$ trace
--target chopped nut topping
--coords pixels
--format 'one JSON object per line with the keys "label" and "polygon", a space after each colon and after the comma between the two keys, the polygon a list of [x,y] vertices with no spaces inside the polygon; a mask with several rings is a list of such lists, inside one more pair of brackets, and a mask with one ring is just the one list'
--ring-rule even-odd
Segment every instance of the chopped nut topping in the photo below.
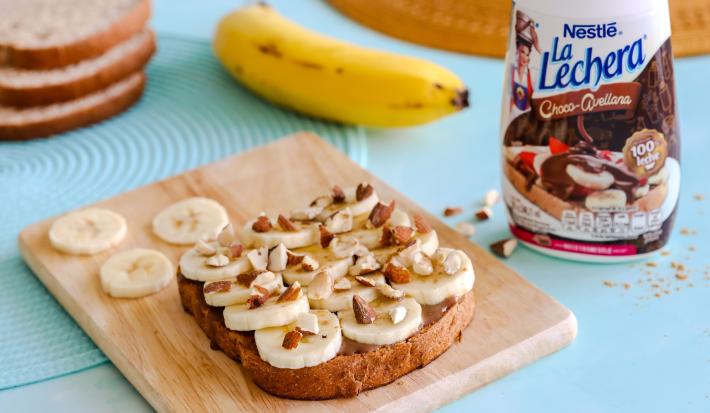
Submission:
{"label": "chopped nut topping", "polygon": [[460,270],[461,270],[463,266],[463,262],[462,253],[458,251],[451,251],[443,262],[444,272],[450,275],[456,274]]}
{"label": "chopped nut topping", "polygon": [[301,208],[292,210],[290,214],[290,219],[298,221],[310,221],[314,219],[322,212],[324,208],[319,206],[313,206],[311,207]]}
{"label": "chopped nut topping", "polygon": [[412,238],[414,234],[414,229],[410,227],[404,226],[395,226],[392,230],[393,240],[395,245],[404,245],[408,243]]}
{"label": "chopped nut topping", "polygon": [[433,264],[431,260],[422,253],[418,253],[413,260],[413,270],[416,274],[421,275],[429,275],[433,273]]}
{"label": "chopped nut topping", "polygon": [[354,278],[359,284],[370,287],[374,287],[376,286],[376,282],[371,278],[363,276],[355,276]]}
{"label": "chopped nut topping", "polygon": [[357,238],[351,237],[345,237],[341,238],[335,238],[331,243],[330,247],[334,255],[338,258],[344,258],[351,257],[361,250],[360,244]]}
{"label": "chopped nut topping", "polygon": [[376,228],[377,228],[385,224],[389,219],[391,215],[395,208],[395,201],[392,201],[389,205],[379,202],[374,206],[368,218],[371,224]]}
{"label": "chopped nut topping", "polygon": [[213,255],[217,252],[216,248],[215,248],[204,241],[203,240],[199,240],[195,245],[195,249],[200,255],[204,256],[209,257]]}
{"label": "chopped nut topping", "polygon": [[265,271],[260,274],[250,283],[250,287],[255,288],[264,288],[267,295],[271,293],[262,286],[270,283],[274,281],[275,277],[274,273],[270,271]]}
{"label": "chopped nut topping", "polygon": [[474,214],[477,219],[482,221],[491,218],[493,214],[493,211],[488,207],[484,207],[480,209]]}
{"label": "chopped nut topping", "polygon": [[287,258],[288,256],[287,264],[288,266],[297,265],[301,263],[304,259],[306,255],[302,255],[294,254],[288,250],[287,252]]}
{"label": "chopped nut topping", "polygon": [[308,286],[308,299],[319,300],[328,298],[332,294],[334,287],[333,280],[327,272],[321,271],[316,275]]}
{"label": "chopped nut topping", "polygon": [[351,283],[349,279],[343,277],[343,278],[338,279],[334,284],[334,290],[337,291],[345,291],[351,289],[352,287]]}
{"label": "chopped nut topping", "polygon": [[301,289],[300,282],[296,281],[283,292],[278,298],[277,302],[281,302],[292,301],[298,299]]}
{"label": "chopped nut topping", "polygon": [[261,270],[266,270],[268,263],[268,248],[264,247],[252,250],[247,253],[247,258],[251,264],[254,269]]}
{"label": "chopped nut topping", "polygon": [[222,254],[217,254],[210,257],[205,260],[205,264],[211,267],[223,267],[229,264],[230,261],[228,257]]}
{"label": "chopped nut topping", "polygon": [[[258,294],[264,296],[268,298],[270,295],[270,291],[264,287],[260,285],[253,285],[253,289],[252,295]],[[253,284],[257,281],[256,280],[252,283]]]}
{"label": "chopped nut topping", "polygon": [[418,232],[423,234],[428,233],[432,231],[432,227],[424,217],[418,214],[413,216],[414,220],[414,221],[417,231]]}
{"label": "chopped nut topping", "polygon": [[349,274],[358,276],[370,273],[375,271],[379,269],[380,265],[376,258],[373,254],[365,254],[367,255],[360,256],[356,259],[354,264],[349,270]]}
{"label": "chopped nut topping", "polygon": [[327,248],[330,244],[334,237],[334,235],[327,230],[324,225],[320,225],[319,227],[320,237],[320,244],[322,248]]}
{"label": "chopped nut topping", "polygon": [[464,221],[463,221],[456,224],[455,229],[457,232],[466,237],[470,237],[474,235],[475,233],[475,229],[474,225],[468,222]]}
{"label": "chopped nut topping", "polygon": [[463,212],[463,208],[456,206],[454,207],[446,207],[443,212],[444,217],[449,217],[457,215]]}
{"label": "chopped nut topping", "polygon": [[357,186],[356,193],[356,201],[361,201],[368,198],[373,194],[374,190],[374,188],[368,183],[361,183]]}
{"label": "chopped nut topping", "polygon": [[491,250],[497,255],[505,258],[510,257],[513,253],[517,246],[517,241],[514,237],[509,239],[506,239],[498,241],[490,245]]}
{"label": "chopped nut topping", "polygon": [[230,259],[234,260],[238,258],[242,255],[244,248],[242,244],[234,242],[227,249],[227,255],[228,255]]}
{"label": "chopped nut topping", "polygon": [[306,312],[298,315],[296,326],[296,330],[300,331],[303,335],[314,335],[319,334],[319,326],[318,319],[317,315],[310,312]]}
{"label": "chopped nut topping", "polygon": [[257,294],[253,294],[247,299],[248,309],[252,309],[260,307],[262,305],[268,300],[269,297],[268,290],[266,295],[260,292],[259,290]]}
{"label": "chopped nut topping", "polygon": [[390,262],[385,267],[383,272],[386,278],[390,281],[396,283],[407,283],[411,281],[411,275],[408,269],[400,266],[395,265]]}
{"label": "chopped nut topping", "polygon": [[393,288],[389,284],[381,283],[376,286],[378,292],[384,296],[391,299],[398,300],[402,299],[404,296],[404,292]]}
{"label": "chopped nut topping", "polygon": [[358,295],[356,293],[353,297],[353,308],[356,321],[360,324],[369,324],[373,323],[377,316],[375,311],[368,303],[368,302]]}
{"label": "chopped nut topping", "polygon": [[264,270],[253,270],[248,272],[239,274],[237,277],[237,282],[242,285],[246,287],[250,287],[253,281],[261,274],[265,272]]}
{"label": "chopped nut topping", "polygon": [[288,251],[283,243],[280,243],[270,251],[268,258],[268,264],[267,268],[271,271],[279,272],[285,270],[288,264]]}
{"label": "chopped nut topping", "polygon": [[252,230],[256,232],[262,233],[270,231],[273,227],[268,217],[264,216],[259,216],[252,226]]}
{"label": "chopped nut topping", "polygon": [[353,222],[353,217],[350,208],[345,208],[336,212],[328,218],[325,222],[325,227],[328,232],[335,234],[346,232],[352,230]]}
{"label": "chopped nut topping", "polygon": [[231,287],[231,281],[217,281],[215,282],[206,283],[203,290],[205,294],[221,292],[226,292],[230,291]]}
{"label": "chopped nut topping", "polygon": [[337,204],[345,202],[346,197],[344,192],[342,188],[337,185],[334,185],[332,189],[332,196],[333,202]]}
{"label": "chopped nut topping", "polygon": [[388,313],[393,324],[397,325],[398,324],[402,321],[403,321],[406,316],[407,312],[406,308],[402,306],[397,306],[391,309],[390,309]]}
{"label": "chopped nut topping", "polygon": [[304,257],[301,261],[301,266],[304,271],[308,271],[309,272],[317,270],[320,266],[319,262],[313,258],[309,256],[304,256]]}
{"label": "chopped nut topping", "polygon": [[288,232],[292,232],[297,231],[297,229],[295,225],[289,219],[284,216],[280,214],[279,215],[277,219],[278,224],[282,231]]}
{"label": "chopped nut topping", "polygon": [[228,247],[237,240],[235,231],[233,225],[230,223],[223,228],[219,234],[217,240],[220,245],[224,247]]}
{"label": "chopped nut topping", "polygon": [[292,330],[285,334],[282,344],[282,348],[283,347],[288,350],[295,349],[298,345],[300,341],[303,336],[302,332],[298,330]]}

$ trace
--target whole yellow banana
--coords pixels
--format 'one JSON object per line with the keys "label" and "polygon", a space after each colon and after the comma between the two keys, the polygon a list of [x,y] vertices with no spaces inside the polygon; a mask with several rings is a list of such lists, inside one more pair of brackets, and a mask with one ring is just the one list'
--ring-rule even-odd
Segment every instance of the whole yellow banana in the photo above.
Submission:
{"label": "whole yellow banana", "polygon": [[450,71],[436,64],[420,59],[361,47],[334,39],[306,29],[285,18],[270,6],[259,3],[235,11],[223,18],[219,24],[214,39],[214,50],[219,60],[240,82],[257,94],[276,103],[306,114],[340,122],[382,127],[409,126],[426,123],[468,107],[468,91],[462,81]]}

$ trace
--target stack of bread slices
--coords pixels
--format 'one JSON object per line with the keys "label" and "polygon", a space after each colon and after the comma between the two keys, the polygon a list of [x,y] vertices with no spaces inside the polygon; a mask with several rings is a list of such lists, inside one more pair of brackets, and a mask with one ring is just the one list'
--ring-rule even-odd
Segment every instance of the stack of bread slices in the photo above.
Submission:
{"label": "stack of bread slices", "polygon": [[140,98],[145,84],[144,68],[155,51],[155,35],[146,25],[150,15],[150,0],[0,0],[0,107],[0,140],[15,140],[49,136],[106,119],[126,109]]}

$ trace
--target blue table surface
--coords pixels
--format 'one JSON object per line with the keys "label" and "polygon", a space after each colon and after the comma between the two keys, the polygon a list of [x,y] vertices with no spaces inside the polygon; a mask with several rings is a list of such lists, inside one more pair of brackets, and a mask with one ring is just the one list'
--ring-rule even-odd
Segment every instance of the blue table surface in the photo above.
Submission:
{"label": "blue table surface", "polygon": [[[522,248],[506,263],[570,308],[578,317],[579,335],[571,346],[491,384],[440,409],[445,412],[461,411],[626,412],[710,411],[710,261],[708,247],[710,224],[703,214],[710,195],[706,169],[701,169],[710,159],[707,96],[710,91],[710,56],[677,60],[676,71],[683,147],[682,152],[684,179],[675,233],[667,249],[672,254],[653,258],[656,268],[645,264],[591,265],[552,259]],[[369,131],[367,168],[436,214],[447,205],[462,205],[472,212],[486,190],[498,186],[500,174],[498,138],[500,97],[503,71],[502,61],[434,50],[393,39],[359,26],[332,10],[323,0],[270,0],[282,13],[313,29],[365,45],[425,57],[456,71],[471,88],[473,105],[469,110],[431,125],[410,129]],[[113,365],[107,364],[52,380],[0,392],[0,411],[150,411],[150,407]],[[224,1],[155,0],[152,24],[159,33],[173,33],[209,39],[218,17],[244,2]],[[508,235],[502,205],[496,206],[494,219],[478,226],[473,241],[485,245]],[[688,266],[689,280],[677,280],[670,264],[673,259]],[[669,292],[657,298],[654,293],[664,290]],[[465,217],[449,219],[452,224]]]}

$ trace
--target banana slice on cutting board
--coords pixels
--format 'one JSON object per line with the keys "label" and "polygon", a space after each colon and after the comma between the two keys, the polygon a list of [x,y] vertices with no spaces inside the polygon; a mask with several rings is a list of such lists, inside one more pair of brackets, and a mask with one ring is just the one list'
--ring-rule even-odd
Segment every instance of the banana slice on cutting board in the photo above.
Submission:
{"label": "banana slice on cutting board", "polygon": [[380,273],[372,273],[374,274],[363,275],[362,277],[372,281],[373,286],[361,284],[352,276],[347,276],[343,279],[347,280],[351,288],[343,290],[335,289],[331,295],[324,299],[315,299],[309,298],[310,308],[323,309],[333,312],[337,312],[342,310],[346,310],[352,306],[352,301],[354,294],[358,295],[368,302],[375,300],[378,296],[377,290],[374,285],[385,282],[384,276]]}
{"label": "banana slice on cutting board", "polygon": [[[405,340],[418,330],[422,321],[422,309],[415,299],[407,297],[399,301],[384,299],[378,299],[370,303],[371,308],[377,312],[377,318],[370,324],[361,324],[357,322],[352,308],[338,312],[343,335],[350,339],[364,344],[383,345],[393,344]],[[403,307],[406,311],[404,318],[395,325],[389,315],[389,311],[399,306]]]}
{"label": "banana slice on cutting board", "polygon": [[227,328],[237,331],[247,331],[256,330],[264,328],[281,326],[289,324],[295,321],[300,313],[309,311],[308,299],[301,289],[297,298],[293,300],[279,302],[279,297],[273,296],[261,305],[255,308],[250,308],[249,304],[237,304],[225,307],[223,313],[225,324]]}
{"label": "banana slice on cutting board", "polygon": [[110,210],[99,208],[88,208],[83,210],[72,212],[54,221],[49,231],[50,242],[55,249],[68,254],[95,254],[106,250],[120,243],[126,235],[127,229],[126,220],[120,215]]}
{"label": "banana slice on cutting board", "polygon": [[153,231],[160,238],[168,243],[180,245],[190,245],[195,243],[199,240],[215,239],[220,232],[229,222],[227,213],[223,206],[211,199],[199,197],[194,197],[180,201],[169,206],[157,214],[153,221]]}
{"label": "banana slice on cutting board", "polygon": [[255,224],[257,220],[262,218],[257,218],[246,223],[243,230],[243,238],[245,245],[255,248],[262,247],[271,248],[283,243],[285,247],[291,249],[308,246],[314,244],[319,241],[319,233],[317,224],[296,222],[292,221],[290,223],[294,227],[290,230],[286,230],[279,225],[277,220],[269,218],[269,229],[265,231],[259,231],[255,230]]}
{"label": "banana slice on cutting board", "polygon": [[292,323],[286,326],[268,328],[256,330],[254,336],[259,355],[266,362],[277,368],[296,369],[318,365],[335,357],[340,349],[342,342],[342,336],[339,321],[336,315],[325,310],[311,310],[310,313],[317,316],[319,330],[318,334],[304,335],[300,340],[295,348],[289,349],[284,348],[283,344],[285,335],[296,328],[296,323]]}
{"label": "banana slice on cutting board", "polygon": [[113,254],[101,267],[99,276],[103,290],[108,294],[114,297],[136,298],[155,293],[169,284],[174,275],[173,265],[165,255],[155,250],[137,248]]}
{"label": "banana slice on cutting board", "polygon": [[[252,269],[251,264],[247,257],[248,251],[244,251],[239,258],[229,260],[227,264],[222,266],[209,265],[208,261],[212,256],[206,256],[199,252],[196,248],[192,248],[182,255],[179,261],[179,268],[182,275],[186,278],[198,281],[215,281],[222,280],[237,276],[238,274],[246,272]],[[208,245],[213,248],[218,249],[218,244],[211,241]]]}
{"label": "banana slice on cutting board", "polygon": [[282,273],[285,282],[290,285],[297,281],[303,286],[307,286],[312,281],[316,274],[323,271],[327,272],[334,281],[346,275],[349,268],[353,263],[352,257],[339,258],[335,256],[330,248],[321,248],[320,245],[314,245],[310,247],[296,249],[291,252],[295,255],[301,255],[309,257],[317,263],[315,268],[304,267],[303,263],[288,266]]}
{"label": "banana slice on cutting board", "polygon": [[[223,280],[207,282],[203,285],[203,291],[205,299],[208,305],[218,307],[224,307],[236,304],[245,304],[254,291],[253,285],[246,285],[242,284],[235,279],[228,280]],[[281,275],[268,272],[260,274],[267,282],[257,282],[256,284],[264,288],[270,293],[278,292],[282,289],[283,283]]]}
{"label": "banana slice on cutting board", "polygon": [[[434,264],[432,273],[428,275],[419,275],[414,271],[410,270],[411,276],[411,281],[407,283],[391,283],[392,287],[403,292],[423,305],[432,305],[437,304],[452,296],[459,297],[465,294],[473,288],[475,276],[471,260],[462,251],[445,248],[440,248],[435,253],[433,258]],[[453,254],[458,254],[458,258],[454,260]],[[451,255],[451,262],[445,261]]]}

